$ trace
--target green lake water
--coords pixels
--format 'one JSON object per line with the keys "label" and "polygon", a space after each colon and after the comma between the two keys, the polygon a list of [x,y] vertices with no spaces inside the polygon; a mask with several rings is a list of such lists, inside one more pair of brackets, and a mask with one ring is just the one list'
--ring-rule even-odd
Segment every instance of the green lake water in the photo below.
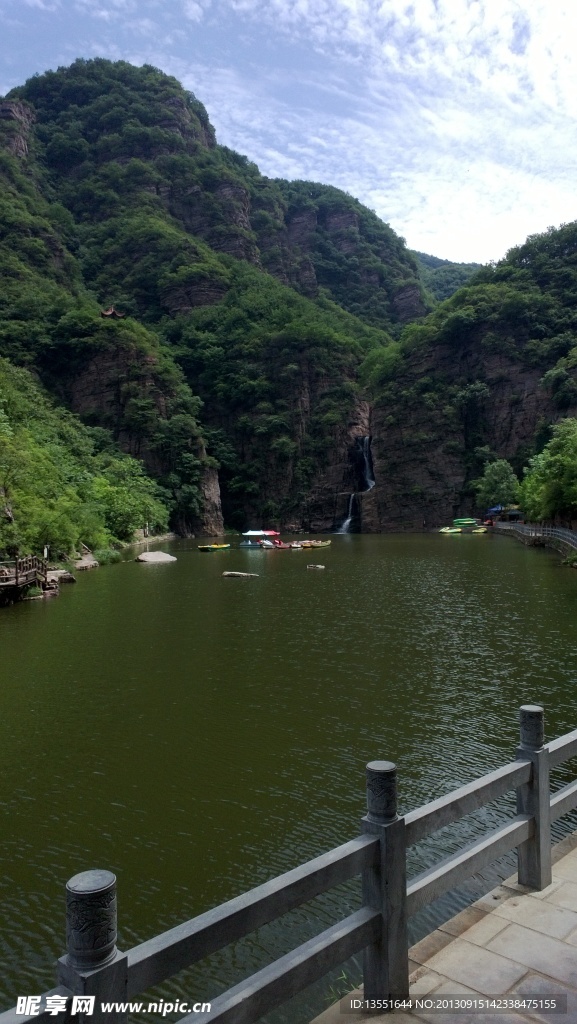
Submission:
{"label": "green lake water", "polygon": [[[517,707],[522,703],[544,703],[548,739],[577,727],[577,572],[562,567],[555,552],[526,548],[509,537],[436,535],[334,536],[330,548],[311,552],[233,551],[201,555],[194,540],[168,545],[178,561],[162,565],[122,564],[83,574],[56,599],[22,604],[0,611],[0,898],[0,1011],[13,1004],[17,995],[38,993],[54,984],[54,961],[64,950],[64,884],[71,875],[96,865],[118,875],[120,947],[125,949],[355,836],[364,810],[364,765],[378,757],[398,764],[401,810],[413,808],[513,758],[517,737]],[[310,916],[304,908],[161,987],[163,998],[206,999],[306,939],[358,904],[355,884],[316,901]],[[452,830],[447,829],[411,853],[411,872],[433,862],[502,817],[509,805],[503,801]],[[337,980],[317,986],[277,1019],[303,1021],[322,1010]],[[413,938],[463,906],[467,892],[447,897],[413,923]],[[259,579],[222,579],[225,569],[259,573]],[[347,980],[356,981],[358,965],[347,965]],[[324,563],[325,571],[306,571],[310,561]],[[489,888],[491,875],[474,883]]]}

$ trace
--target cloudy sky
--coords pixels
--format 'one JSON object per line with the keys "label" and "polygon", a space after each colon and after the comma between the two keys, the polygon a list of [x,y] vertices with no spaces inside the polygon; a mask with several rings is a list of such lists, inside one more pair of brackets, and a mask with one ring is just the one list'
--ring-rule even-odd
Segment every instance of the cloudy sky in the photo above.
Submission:
{"label": "cloudy sky", "polygon": [[336,185],[362,200],[404,237],[410,247],[448,259],[484,262],[498,259],[528,235],[577,218],[576,166],[577,162],[577,5],[574,0],[0,0],[0,95],[37,72],[67,64],[76,58],[100,56],[154,65],[174,75],[206,105],[219,141],[249,156],[269,176],[312,179]]}

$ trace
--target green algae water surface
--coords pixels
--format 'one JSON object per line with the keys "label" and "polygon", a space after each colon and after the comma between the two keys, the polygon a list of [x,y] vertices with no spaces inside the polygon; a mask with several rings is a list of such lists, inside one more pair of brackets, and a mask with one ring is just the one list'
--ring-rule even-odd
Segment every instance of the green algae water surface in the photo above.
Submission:
{"label": "green algae water surface", "polygon": [[[312,551],[199,553],[194,540],[169,546],[178,562],[161,565],[122,564],[82,575],[55,600],[27,603],[0,611],[1,726],[0,761],[0,1010],[12,1005],[18,995],[37,993],[54,985],[54,961],[64,948],[64,883],[73,873],[96,866],[118,875],[120,948],[127,948],[355,836],[364,807],[364,765],[379,757],[398,763],[401,809],[416,807],[513,758],[517,735],[516,710],[521,703],[544,703],[548,738],[577,727],[576,652],[577,572],[562,567],[555,553],[526,548],[510,538],[486,536],[344,536],[333,536],[331,548]],[[358,904],[355,885],[315,902],[311,923],[306,907],[162,986],[163,998],[206,999],[318,932]],[[503,804],[452,830],[445,830],[411,853],[411,872],[429,864],[500,819]],[[335,992],[334,981],[318,986],[277,1018],[289,1021],[310,1019]],[[460,894],[450,896],[413,924],[413,937],[463,906]],[[259,579],[222,579],[224,569],[256,572]],[[358,980],[354,963],[342,983]],[[311,561],[324,563],[324,571],[306,570]]]}

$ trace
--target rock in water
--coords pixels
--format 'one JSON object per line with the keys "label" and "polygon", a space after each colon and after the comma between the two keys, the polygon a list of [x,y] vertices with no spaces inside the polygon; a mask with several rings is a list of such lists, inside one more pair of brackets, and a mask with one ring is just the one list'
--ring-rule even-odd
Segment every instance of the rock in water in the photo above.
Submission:
{"label": "rock in water", "polygon": [[325,566],[320,564],[308,564],[306,569],[320,570],[325,569]]}
{"label": "rock in water", "polygon": [[167,553],[160,551],[153,551],[149,552],[144,552],[137,556],[135,561],[149,563],[159,563],[176,561],[175,557]]}

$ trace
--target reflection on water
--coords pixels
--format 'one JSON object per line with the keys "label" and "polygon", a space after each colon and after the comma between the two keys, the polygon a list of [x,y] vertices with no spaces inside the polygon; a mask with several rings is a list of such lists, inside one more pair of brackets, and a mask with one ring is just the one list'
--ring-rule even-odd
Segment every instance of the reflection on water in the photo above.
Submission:
{"label": "reflection on water", "polygon": [[[520,703],[545,703],[549,738],[575,727],[575,614],[577,610],[577,574],[560,566],[556,554],[525,548],[509,538],[482,536],[342,536],[322,551],[325,573],[306,572],[306,552],[231,551],[200,555],[193,541],[171,546],[179,561],[166,565],[122,564],[85,575],[56,600],[20,605],[0,613],[1,712],[0,851],[3,916],[0,928],[0,1007],[9,1007],[17,995],[53,986],[53,962],[63,949],[63,884],[73,873],[95,866],[109,868],[118,875],[121,945],[124,949],[355,836],[364,807],[364,764],[375,757],[397,761],[402,809],[414,808],[514,757]],[[164,997],[207,998],[308,937],[357,904],[357,885],[315,901],[312,925],[307,907],[163,986]],[[506,800],[411,850],[410,869],[413,874],[497,821],[511,806]],[[413,922],[413,938],[462,905],[465,895],[448,896]],[[305,1019],[323,1008],[322,985],[282,1018]],[[258,580],[222,579],[223,569],[257,572]],[[496,873],[472,884],[487,886]]]}

